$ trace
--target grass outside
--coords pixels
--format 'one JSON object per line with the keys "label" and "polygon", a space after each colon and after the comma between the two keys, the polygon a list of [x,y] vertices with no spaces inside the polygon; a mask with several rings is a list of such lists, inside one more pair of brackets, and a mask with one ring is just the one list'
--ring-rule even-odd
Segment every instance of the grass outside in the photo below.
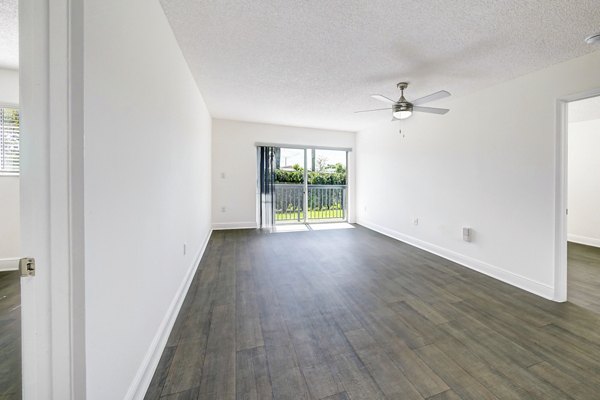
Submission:
{"label": "grass outside", "polygon": [[[308,210],[308,220],[325,219],[343,219],[344,215],[343,210],[318,210],[320,211]],[[276,221],[285,221],[287,220],[292,221],[300,219],[302,222],[304,219],[304,212],[300,210],[299,217],[297,211],[288,211],[284,212],[276,212],[275,217]]]}

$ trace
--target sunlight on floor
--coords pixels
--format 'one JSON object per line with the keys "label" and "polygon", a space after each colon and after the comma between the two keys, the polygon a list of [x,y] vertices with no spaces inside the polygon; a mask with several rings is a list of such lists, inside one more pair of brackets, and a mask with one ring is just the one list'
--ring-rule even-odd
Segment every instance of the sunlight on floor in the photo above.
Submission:
{"label": "sunlight on floor", "polygon": [[354,229],[354,226],[348,223],[342,222],[344,223],[331,223],[315,224],[311,224],[309,225],[311,230],[324,230],[345,229]]}
{"label": "sunlight on floor", "polygon": [[276,233],[295,232],[304,231],[308,231],[309,229],[307,225],[303,224],[296,224],[292,225],[280,225],[273,227],[272,233]]}
{"label": "sunlight on floor", "polygon": [[310,224],[301,224],[279,225],[275,226],[272,231],[274,233],[299,232],[302,232],[312,230],[316,231],[325,230],[348,229],[354,229],[353,225],[343,222],[345,223],[332,223]]}

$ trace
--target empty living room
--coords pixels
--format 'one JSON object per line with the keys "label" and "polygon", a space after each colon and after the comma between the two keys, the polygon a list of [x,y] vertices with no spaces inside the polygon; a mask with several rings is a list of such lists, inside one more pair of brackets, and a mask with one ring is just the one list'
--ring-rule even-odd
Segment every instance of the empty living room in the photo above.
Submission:
{"label": "empty living room", "polygon": [[193,0],[0,0],[0,399],[51,400],[118,400],[291,399],[339,400],[600,399],[600,55],[600,3],[596,0],[341,1]]}

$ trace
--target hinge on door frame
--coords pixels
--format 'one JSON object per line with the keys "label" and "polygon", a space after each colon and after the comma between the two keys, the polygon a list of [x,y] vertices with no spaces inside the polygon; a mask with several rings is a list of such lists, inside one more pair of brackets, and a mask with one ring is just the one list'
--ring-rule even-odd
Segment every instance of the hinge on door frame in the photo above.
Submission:
{"label": "hinge on door frame", "polygon": [[30,277],[35,276],[35,259],[33,258],[21,258],[19,261],[19,268],[21,275],[21,277]]}

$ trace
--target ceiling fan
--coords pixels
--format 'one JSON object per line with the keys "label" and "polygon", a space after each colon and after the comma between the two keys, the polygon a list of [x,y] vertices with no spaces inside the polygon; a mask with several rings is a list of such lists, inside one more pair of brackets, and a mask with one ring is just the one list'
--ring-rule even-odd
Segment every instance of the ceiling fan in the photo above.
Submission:
{"label": "ceiling fan", "polygon": [[401,82],[396,85],[401,91],[401,95],[398,101],[395,101],[384,96],[377,94],[371,95],[372,98],[390,104],[392,107],[370,110],[356,111],[355,113],[378,111],[385,110],[392,110],[392,121],[406,119],[410,117],[413,112],[423,112],[444,115],[450,110],[448,109],[429,107],[421,107],[422,104],[447,97],[451,95],[449,92],[443,90],[417,99],[410,102],[405,99],[403,91],[408,87],[408,82]]}

